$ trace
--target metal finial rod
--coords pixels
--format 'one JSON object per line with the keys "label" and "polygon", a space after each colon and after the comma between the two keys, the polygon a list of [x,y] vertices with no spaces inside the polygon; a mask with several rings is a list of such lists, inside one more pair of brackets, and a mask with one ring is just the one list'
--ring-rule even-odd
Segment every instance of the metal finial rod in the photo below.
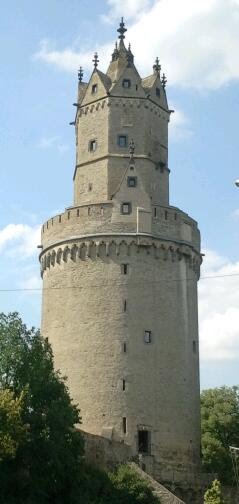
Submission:
{"label": "metal finial rod", "polygon": [[98,57],[98,53],[96,51],[94,54],[94,57],[92,61],[94,65],[95,70],[96,69],[98,65],[99,61]]}
{"label": "metal finial rod", "polygon": [[165,75],[163,72],[162,80],[161,80],[163,88],[164,90],[166,87],[167,80]]}
{"label": "metal finial rod", "polygon": [[80,67],[78,71],[78,79],[80,83],[82,82],[83,78],[83,69],[80,65]]}
{"label": "metal finial rod", "polygon": [[157,73],[159,74],[161,69],[161,66],[159,62],[160,61],[158,57],[156,57],[155,64],[153,66],[153,70]]}
{"label": "metal finial rod", "polygon": [[118,27],[117,32],[119,32],[119,34],[120,34],[118,38],[122,40],[125,38],[124,33],[128,30],[125,27],[125,25],[123,17],[122,16],[119,28]]}
{"label": "metal finial rod", "polygon": [[131,139],[129,146],[129,150],[131,160],[132,159],[134,155],[135,149],[135,144],[133,139]]}

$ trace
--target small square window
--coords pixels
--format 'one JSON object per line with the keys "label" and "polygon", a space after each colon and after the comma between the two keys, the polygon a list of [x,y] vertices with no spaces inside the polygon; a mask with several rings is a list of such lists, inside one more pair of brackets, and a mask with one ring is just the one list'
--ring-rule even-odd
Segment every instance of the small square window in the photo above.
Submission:
{"label": "small square window", "polygon": [[160,90],[157,86],[156,88],[156,96],[159,97],[160,97]]}
{"label": "small square window", "polygon": [[90,139],[89,146],[89,151],[91,152],[95,152],[97,147],[97,143],[95,139],[91,140]]}
{"label": "small square window", "polygon": [[127,183],[128,187],[136,187],[137,183],[137,177],[128,177],[127,179]]}
{"label": "small square window", "polygon": [[127,264],[121,264],[121,274],[125,274],[124,275],[128,274],[129,269],[129,265]]}
{"label": "small square window", "polygon": [[145,330],[144,335],[144,339],[145,343],[149,344],[150,342],[151,344],[152,339],[152,335],[151,331],[147,330]]}
{"label": "small square window", "polygon": [[131,203],[122,203],[121,208],[121,212],[123,215],[127,215],[130,214],[132,209],[131,208]]}
{"label": "small square window", "polygon": [[123,87],[126,88],[130,88],[131,84],[131,81],[128,79],[123,79],[122,84]]}
{"label": "small square window", "polygon": [[97,93],[98,89],[98,85],[97,84],[93,84],[92,87],[92,94],[93,94]]}
{"label": "small square window", "polygon": [[118,145],[121,147],[127,147],[128,142],[127,140],[127,136],[125,135],[118,135]]}

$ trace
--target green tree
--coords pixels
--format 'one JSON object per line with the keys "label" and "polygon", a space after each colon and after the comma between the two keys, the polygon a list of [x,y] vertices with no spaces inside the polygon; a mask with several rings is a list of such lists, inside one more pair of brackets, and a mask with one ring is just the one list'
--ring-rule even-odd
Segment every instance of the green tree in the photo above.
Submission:
{"label": "green tree", "polygon": [[0,314],[0,386],[2,390],[10,388],[16,397],[20,397],[23,391],[24,401],[21,414],[22,423],[26,426],[27,432],[24,441],[20,442],[14,460],[2,462],[0,470],[0,500],[5,503],[11,502],[35,504],[41,503],[48,504],[78,503],[78,483],[83,452],[83,441],[80,432],[73,427],[80,422],[79,409],[72,404],[66,387],[65,380],[61,378],[58,372],[54,371],[52,350],[48,342],[41,337],[39,332],[34,329],[28,330],[17,313],[12,313],[8,315]]}
{"label": "green tree", "polygon": [[204,496],[204,504],[224,504],[225,501],[224,500],[222,496],[221,489],[221,485],[219,481],[218,480],[214,480],[211,487],[206,492]]}
{"label": "green tree", "polygon": [[15,398],[14,394],[11,390],[7,389],[3,390],[0,389],[0,462],[7,459],[11,459],[15,457],[19,444],[23,439],[23,438],[26,433],[26,429],[24,425],[22,420],[23,400],[23,394],[21,394],[19,398]]}
{"label": "green tree", "polygon": [[222,387],[203,391],[201,395],[202,445],[203,465],[205,470],[213,473],[217,473],[222,482],[230,484],[234,482],[234,477],[232,463],[230,455],[229,446],[239,446],[239,387]]}

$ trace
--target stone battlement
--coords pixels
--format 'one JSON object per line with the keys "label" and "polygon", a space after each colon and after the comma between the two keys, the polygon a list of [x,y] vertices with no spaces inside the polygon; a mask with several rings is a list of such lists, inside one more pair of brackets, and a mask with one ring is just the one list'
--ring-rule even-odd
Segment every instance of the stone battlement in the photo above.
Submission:
{"label": "stone battlement", "polygon": [[[72,239],[79,236],[92,234],[117,233],[136,233],[137,229],[137,222],[112,222],[113,202],[108,202],[93,204],[90,203],[82,206],[68,208],[64,213],[57,215],[46,221],[42,227],[42,241],[44,249],[55,244],[54,243]],[[153,235],[173,241],[174,240],[187,243],[197,250],[199,250],[200,242],[200,235],[197,227],[197,223],[185,213],[174,207],[165,207],[158,205],[153,207],[152,212],[152,226],[151,230]]]}

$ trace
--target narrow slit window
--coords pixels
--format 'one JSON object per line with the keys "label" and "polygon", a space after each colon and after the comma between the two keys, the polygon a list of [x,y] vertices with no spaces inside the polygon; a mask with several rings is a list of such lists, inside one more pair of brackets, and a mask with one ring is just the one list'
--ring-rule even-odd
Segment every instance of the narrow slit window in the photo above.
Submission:
{"label": "narrow slit window", "polygon": [[79,209],[77,209],[77,217],[79,217],[80,213]]}
{"label": "narrow slit window", "polygon": [[122,381],[122,390],[125,391],[126,387],[126,382],[124,378]]}
{"label": "narrow slit window", "polygon": [[70,219],[70,211],[68,211],[68,219]]}
{"label": "narrow slit window", "polygon": [[127,421],[126,417],[123,417],[123,433],[126,434],[127,430]]}
{"label": "narrow slit window", "polygon": [[152,335],[151,331],[147,330],[145,330],[144,335],[144,341],[147,345],[148,344],[152,342]]}
{"label": "narrow slit window", "polygon": [[93,94],[97,93],[98,89],[98,85],[97,84],[93,84],[92,87],[92,94]]}
{"label": "narrow slit window", "polygon": [[125,263],[121,264],[121,274],[126,275],[128,274],[129,270],[129,265]]}
{"label": "narrow slit window", "polygon": [[157,86],[156,88],[156,96],[159,97],[160,97],[160,90]]}
{"label": "narrow slit window", "polygon": [[127,346],[125,341],[123,344],[123,351],[125,354],[127,350]]}
{"label": "narrow slit window", "polygon": [[155,206],[154,211],[154,217],[157,217],[157,208]]}
{"label": "narrow slit window", "polygon": [[123,309],[125,313],[127,310],[127,300],[125,298],[123,305]]}
{"label": "narrow slit window", "polygon": [[92,183],[89,183],[88,186],[88,191],[91,192],[93,187]]}
{"label": "narrow slit window", "polygon": [[169,212],[165,211],[165,220],[169,219],[168,218],[168,213]]}

